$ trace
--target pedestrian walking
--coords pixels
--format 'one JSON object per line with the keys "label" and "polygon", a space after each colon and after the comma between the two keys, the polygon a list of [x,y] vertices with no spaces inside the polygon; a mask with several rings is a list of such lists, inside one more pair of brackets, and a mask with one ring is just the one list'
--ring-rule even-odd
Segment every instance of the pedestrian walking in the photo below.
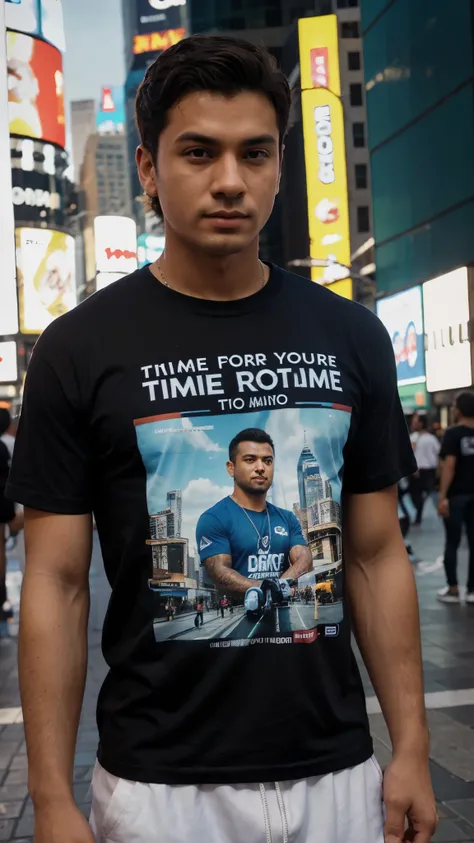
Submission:
{"label": "pedestrian walking", "polygon": [[438,438],[429,431],[428,420],[426,416],[418,416],[418,434],[414,447],[415,458],[417,462],[417,471],[412,480],[411,493],[416,512],[415,525],[421,525],[424,506],[427,499],[433,494],[435,490],[439,456],[441,446]]}
{"label": "pedestrian walking", "polygon": [[204,605],[202,599],[197,601],[196,611],[195,626],[197,627],[201,626],[202,627],[204,623],[204,619],[203,615],[204,611]]}
{"label": "pedestrian walking", "polygon": [[467,589],[465,598],[467,603],[474,604],[474,393],[464,392],[457,397],[454,409],[455,425],[445,432],[440,456],[442,461],[438,510],[444,521],[446,539],[445,543],[444,562],[447,585],[436,594],[439,601],[447,603],[460,603],[457,570],[457,557],[463,530],[465,527],[469,548],[469,563]]}
{"label": "pedestrian walking", "polygon": [[[259,239],[278,194],[291,99],[289,82],[265,50],[235,37],[194,35],[165,50],[147,70],[136,101],[136,114],[141,143],[136,154],[141,185],[164,223],[166,250],[155,263],[115,282],[52,323],[39,338],[29,368],[8,493],[26,506],[27,560],[21,595],[20,676],[29,765],[28,785],[35,812],[35,843],[130,843],[236,843],[275,840],[383,843],[384,835],[428,843],[436,826],[436,807],[430,782],[416,587],[399,530],[396,483],[416,468],[398,392],[391,338],[373,313],[319,285],[259,260]],[[300,501],[311,484],[331,496],[344,476],[344,560],[340,552],[340,533],[328,536],[344,584],[339,621],[327,636],[320,618],[311,629],[287,629],[288,608],[267,607],[276,634],[267,634],[262,608],[256,605],[257,618],[239,617],[240,639],[231,640],[223,623],[206,637],[176,633],[163,641],[148,589],[150,516],[166,508],[170,490],[183,488],[180,543],[195,542],[185,526],[200,503],[206,508],[236,470],[231,458],[219,468],[219,455],[242,428],[242,412],[272,437],[285,437],[290,453],[288,501],[295,501],[294,480],[298,475]],[[92,511],[96,516],[104,564],[112,589],[101,641],[109,670],[98,701],[99,749],[93,776],[90,827],[74,802],[71,772],[85,677]],[[288,526],[264,503],[240,507],[253,537],[246,570],[257,591],[265,578],[278,586],[281,564],[279,547],[288,540]],[[393,754],[384,777],[374,757],[361,678],[351,648],[352,630],[370,670],[392,738]],[[229,534],[218,530],[218,512],[212,534],[199,537],[207,574],[218,572],[228,595],[243,576],[233,569]],[[274,456],[247,443],[238,474],[247,476],[246,494],[260,500]],[[331,106],[311,107],[324,181],[331,182]],[[323,482],[314,454],[330,454],[331,479]],[[311,505],[303,502],[304,530],[309,530]],[[179,485],[190,465],[196,469],[188,486]],[[331,518],[337,519],[337,502],[331,501]],[[167,562],[176,561],[171,539]]]}

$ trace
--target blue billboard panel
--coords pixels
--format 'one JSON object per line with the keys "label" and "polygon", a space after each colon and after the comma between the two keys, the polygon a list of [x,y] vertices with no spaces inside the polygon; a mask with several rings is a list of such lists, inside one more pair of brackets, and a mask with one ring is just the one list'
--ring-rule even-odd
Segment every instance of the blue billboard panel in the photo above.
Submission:
{"label": "blue billboard panel", "polygon": [[101,91],[100,107],[97,116],[97,131],[101,134],[123,134],[125,125],[125,94],[123,86],[103,87]]}
{"label": "blue billboard panel", "polygon": [[408,384],[426,380],[425,364],[423,311],[421,286],[417,286],[400,293],[378,300],[377,305],[377,314],[387,329],[392,341],[397,367],[397,377],[399,385]]}

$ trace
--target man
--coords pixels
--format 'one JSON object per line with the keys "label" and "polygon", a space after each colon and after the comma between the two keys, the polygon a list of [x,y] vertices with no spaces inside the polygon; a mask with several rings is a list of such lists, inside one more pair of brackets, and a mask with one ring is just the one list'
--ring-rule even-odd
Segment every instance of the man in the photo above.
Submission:
{"label": "man", "polygon": [[250,612],[263,608],[268,590],[276,601],[288,600],[291,594],[291,581],[312,570],[312,557],[297,519],[292,512],[278,508],[267,502],[267,495],[274,478],[274,444],[271,438],[263,429],[245,429],[236,435],[230,443],[227,470],[234,482],[233,493],[219,502],[201,516],[198,523],[196,537],[202,563],[218,588],[226,588],[236,594],[245,595],[244,607]]}
{"label": "man", "polygon": [[440,456],[442,463],[438,511],[444,520],[446,538],[444,560],[447,582],[447,586],[438,592],[437,599],[446,603],[460,603],[460,598],[457,575],[457,554],[464,524],[469,546],[469,567],[467,589],[465,599],[467,603],[474,604],[474,393],[464,392],[457,397],[454,409],[455,426],[445,432]]}
{"label": "man", "polygon": [[436,436],[429,432],[427,416],[418,416],[418,435],[414,447],[415,458],[417,462],[418,472],[412,479],[412,495],[416,510],[415,525],[421,525],[424,506],[428,497],[433,494],[436,484],[436,479],[440,449],[440,444]]}
{"label": "man", "polygon": [[[137,98],[136,113],[142,143],[136,154],[141,183],[165,222],[166,250],[156,263],[116,282],[52,324],[39,339],[30,364],[8,495],[27,506],[27,565],[22,590],[20,676],[29,762],[29,790],[35,809],[35,843],[92,843],[91,830],[73,800],[72,769],[86,669],[92,510],[96,517],[105,567],[112,589],[103,635],[104,655],[111,669],[98,699],[99,753],[93,779],[92,825],[96,840],[182,843],[265,843],[269,838],[306,843],[316,836],[334,843],[383,841],[382,774],[373,757],[362,685],[352,653],[350,616],[390,730],[394,754],[383,783],[387,840],[403,840],[406,818],[416,843],[429,843],[437,820],[429,775],[416,588],[398,526],[396,482],[416,468],[398,397],[392,345],[384,328],[371,312],[315,284],[258,261],[259,234],[271,214],[279,183],[291,99],[288,82],[265,51],[236,38],[191,37],[163,52],[147,72]],[[217,488],[205,475],[223,449],[214,436],[217,424],[234,428],[242,408],[269,430],[277,429],[292,453],[303,437],[298,419],[317,441],[334,484],[344,478],[345,620],[328,635],[303,634],[301,643],[266,643],[264,635],[245,646],[209,639],[154,641],[154,606],[148,587],[151,564],[150,517],[174,533]],[[307,446],[298,463],[289,467],[288,506],[305,497],[322,554],[339,555],[340,535],[323,521],[340,511]],[[152,508],[154,484],[169,483],[168,490],[181,490],[182,506]],[[324,506],[310,502],[312,483],[327,495]],[[180,489],[180,471],[195,467],[191,482]],[[145,420],[151,420],[150,436],[139,450]]]}
{"label": "man", "polygon": [[197,603],[196,610],[196,614],[195,623],[196,627],[202,627],[204,623],[204,619],[203,615],[204,611],[204,606],[202,598],[199,598]]}

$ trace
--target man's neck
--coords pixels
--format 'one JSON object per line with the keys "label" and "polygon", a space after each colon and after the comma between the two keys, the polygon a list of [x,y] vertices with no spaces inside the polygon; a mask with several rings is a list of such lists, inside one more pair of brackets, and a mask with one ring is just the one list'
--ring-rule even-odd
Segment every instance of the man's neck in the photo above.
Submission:
{"label": "man's neck", "polygon": [[459,425],[461,425],[469,427],[474,428],[474,418],[462,417],[461,417],[458,422]]}
{"label": "man's neck", "polygon": [[[152,272],[159,281],[163,282],[163,274],[170,288],[189,296],[217,301],[232,301],[245,298],[259,291],[263,287],[262,266],[258,259],[258,240],[253,241],[246,250],[235,254],[223,256],[210,254],[177,239],[172,232],[167,231],[165,253],[150,267]],[[264,266],[264,281],[268,280],[269,268]]]}
{"label": "man's neck", "polygon": [[235,485],[232,497],[237,504],[247,509],[258,512],[264,512],[267,506],[266,497],[266,493],[255,495],[250,495]]}

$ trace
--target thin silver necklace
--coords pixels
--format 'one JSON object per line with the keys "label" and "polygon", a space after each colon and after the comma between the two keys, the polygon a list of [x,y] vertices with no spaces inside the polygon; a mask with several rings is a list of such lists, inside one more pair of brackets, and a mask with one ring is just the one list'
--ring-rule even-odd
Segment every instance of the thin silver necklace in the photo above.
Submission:
{"label": "thin silver necklace", "polygon": [[[161,277],[160,280],[162,284],[166,287],[171,289],[160,264],[157,262],[157,267]],[[261,290],[265,285],[266,281],[265,276],[265,267],[262,261],[258,260],[261,272],[261,281],[262,279]]]}
{"label": "thin silver necklace", "polygon": [[264,543],[264,539],[250,516],[245,508],[235,500],[234,495],[229,495],[230,499],[242,510],[253,527],[258,536],[257,547],[257,554],[264,552],[270,553],[271,549],[271,525],[268,504],[266,503],[265,509],[267,517],[268,529],[268,547],[265,549]]}

